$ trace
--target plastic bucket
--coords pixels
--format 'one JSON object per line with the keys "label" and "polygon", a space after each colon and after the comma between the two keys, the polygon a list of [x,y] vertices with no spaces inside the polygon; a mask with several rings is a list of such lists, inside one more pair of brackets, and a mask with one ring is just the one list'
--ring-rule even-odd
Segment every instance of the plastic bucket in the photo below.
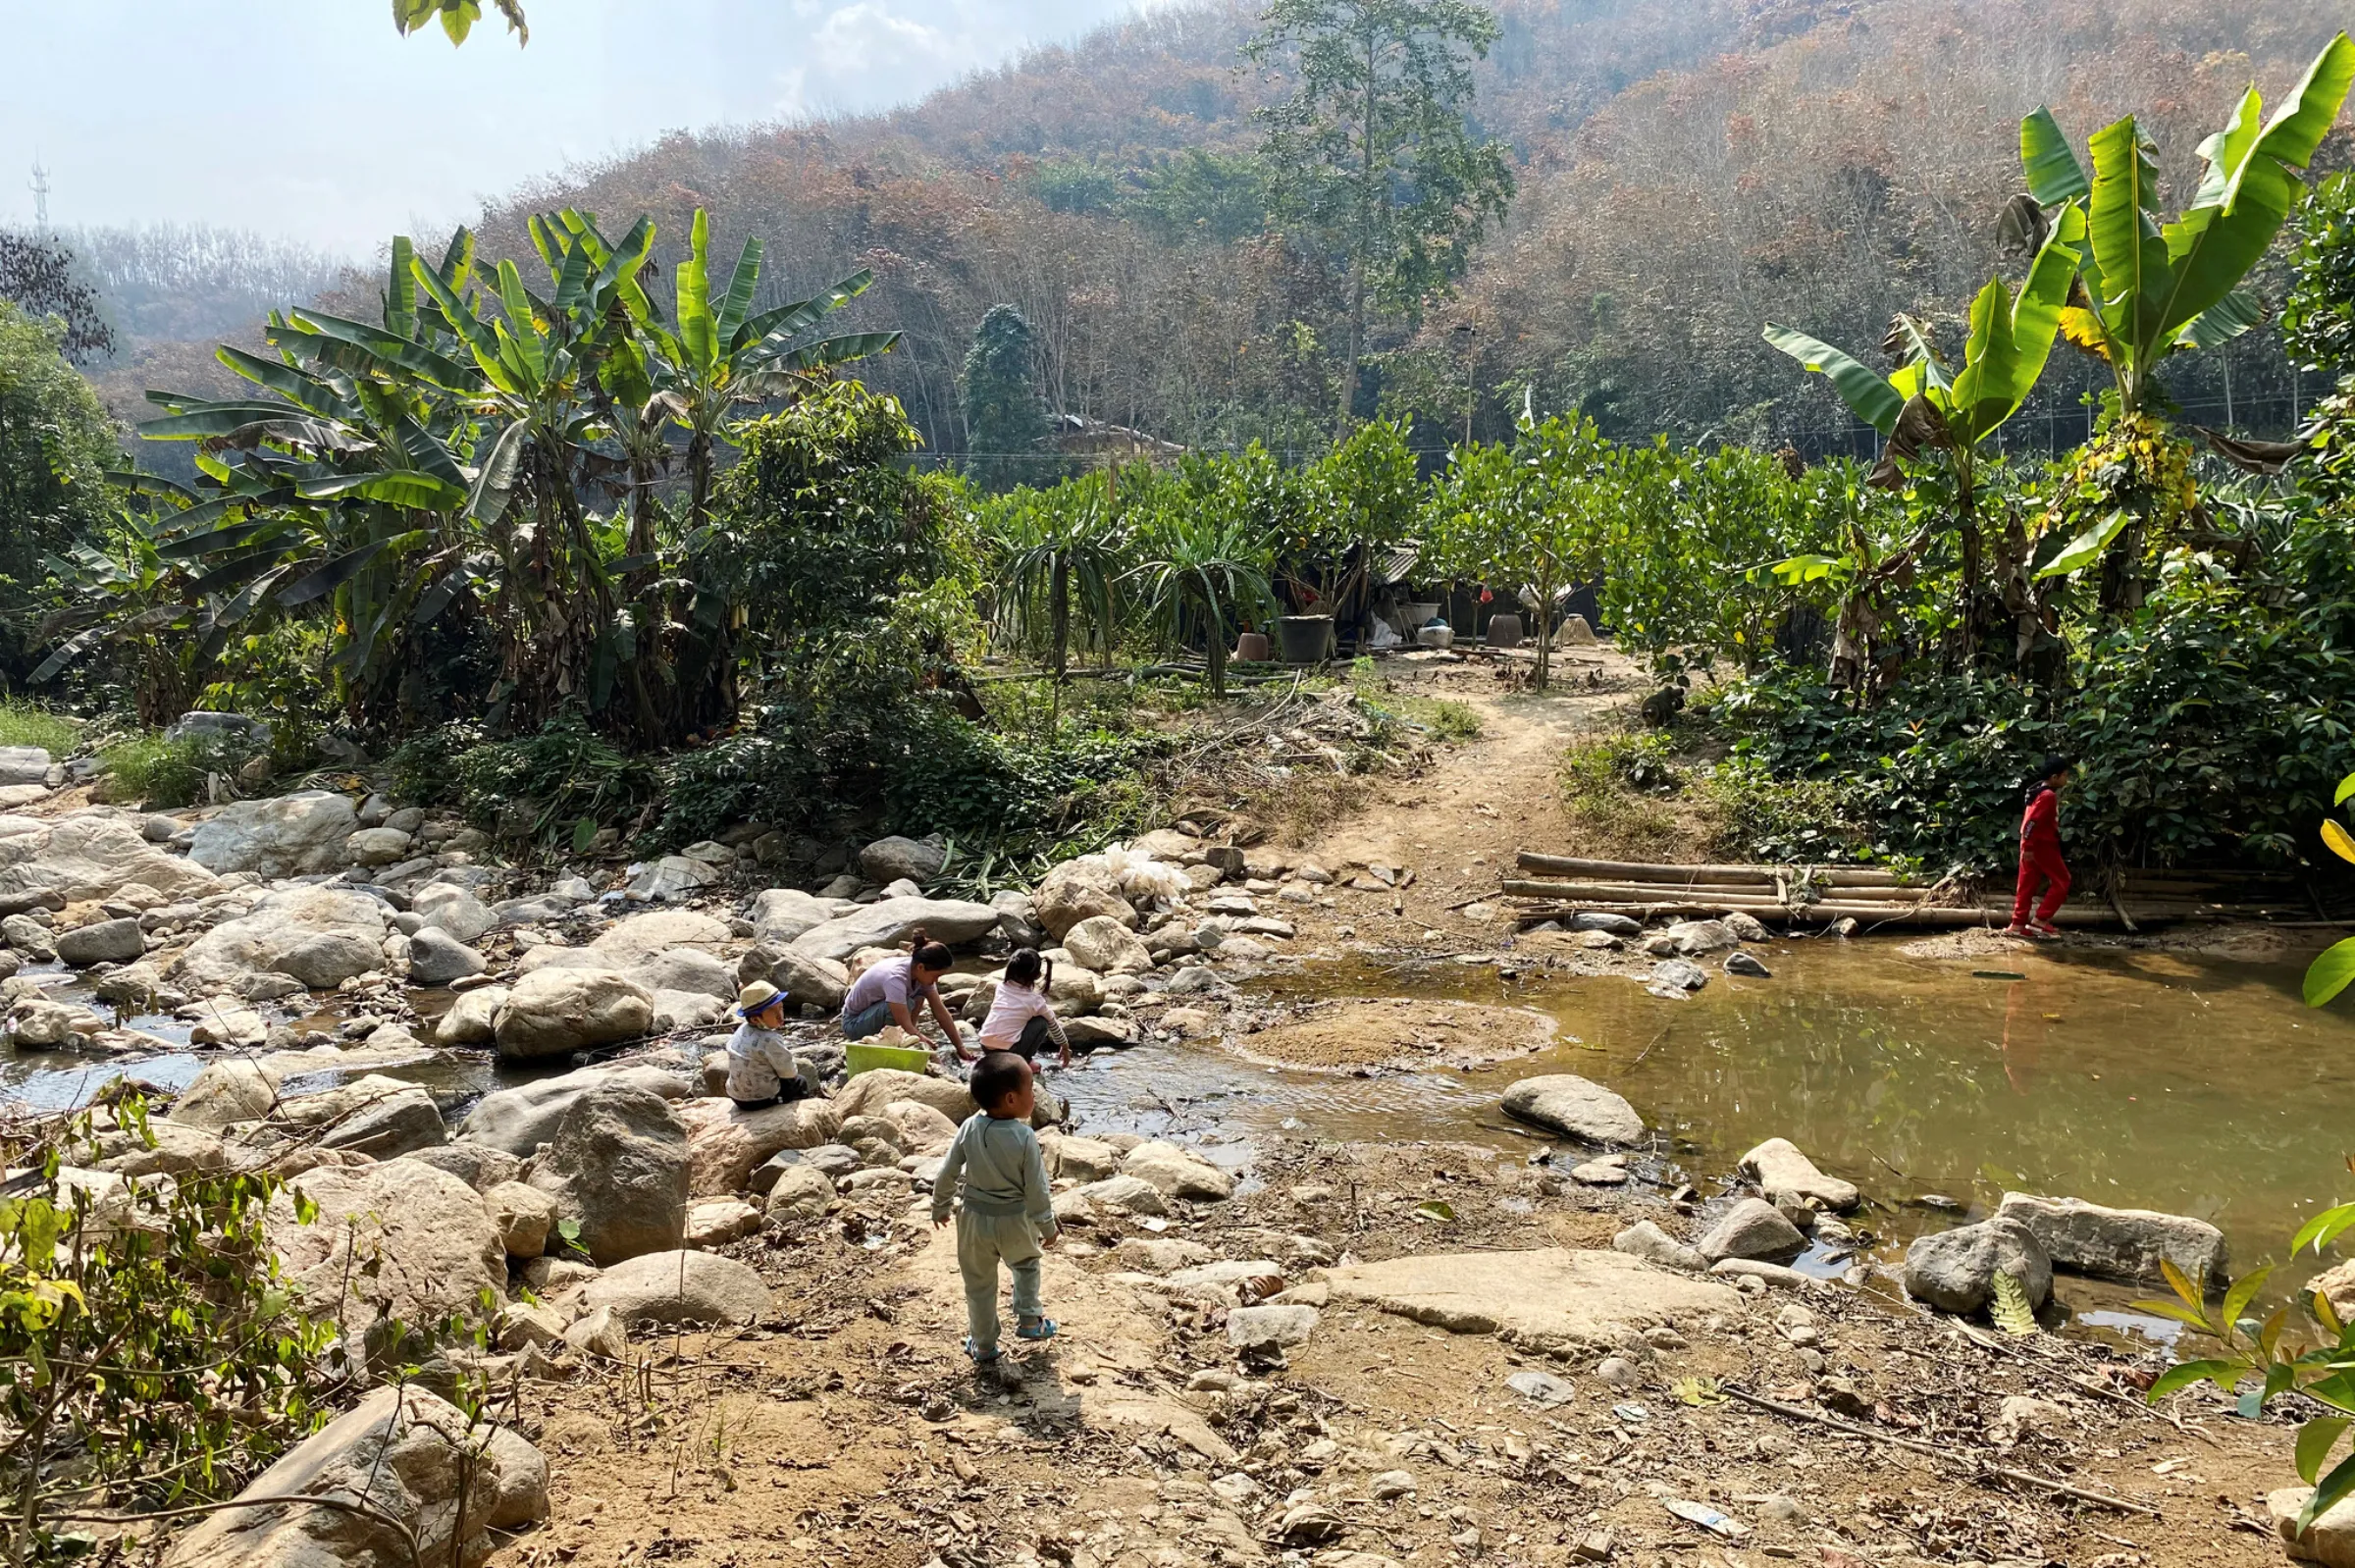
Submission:
{"label": "plastic bucket", "polygon": [[1257,632],[1244,632],[1239,634],[1232,657],[1237,662],[1268,662],[1271,656],[1270,641],[1266,634]]}
{"label": "plastic bucket", "polygon": [[1289,664],[1315,664],[1325,660],[1333,639],[1334,621],[1331,615],[1282,616],[1279,621],[1279,632],[1283,661]]}
{"label": "plastic bucket", "polygon": [[845,1050],[846,1076],[855,1077],[865,1071],[880,1069],[891,1069],[921,1074],[925,1072],[930,1061],[929,1051],[918,1048],[899,1047],[859,1041],[848,1043]]}

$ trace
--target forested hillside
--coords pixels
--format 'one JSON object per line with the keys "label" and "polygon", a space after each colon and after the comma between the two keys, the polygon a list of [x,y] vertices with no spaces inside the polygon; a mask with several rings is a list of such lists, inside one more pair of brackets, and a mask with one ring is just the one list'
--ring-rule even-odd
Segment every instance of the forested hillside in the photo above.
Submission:
{"label": "forested hillside", "polygon": [[[1458,295],[1378,327],[1358,407],[1418,414],[1432,445],[1447,431],[1499,436],[1524,405],[1585,408],[1611,434],[1797,444],[1815,452],[1870,441],[1821,382],[1807,384],[1758,339],[1767,319],[1864,348],[1900,309],[1955,323],[1996,266],[1996,212],[2016,184],[2016,122],[2044,102],[2076,136],[2141,104],[2174,184],[2188,179],[2197,142],[2250,78],[2278,93],[2337,24],[2328,7],[2265,0],[2225,8],[2170,0],[1886,0],[1856,4],[1745,4],[1724,0],[1507,0],[1499,39],[1478,70],[1477,129],[1509,143],[1520,185],[1502,232],[1487,237]],[[683,249],[690,210],[708,206],[722,253],[756,234],[769,246],[764,300],[791,298],[864,265],[877,278],[847,320],[908,331],[902,349],[865,376],[902,398],[936,455],[972,450],[960,406],[960,372],[982,315],[1010,304],[1030,324],[1047,406],[1191,444],[1307,449],[1332,434],[1342,295],[1334,269],[1271,232],[1254,114],[1282,89],[1242,58],[1258,7],[1214,3],[1159,12],[994,70],[891,115],[667,138],[636,155],[523,189],[483,217],[485,250],[522,256],[528,216],[564,204],[655,217],[666,265]],[[2277,433],[2323,390],[2292,372],[2270,327],[2185,365],[2171,387],[2194,422]],[[202,351],[145,329],[102,382],[117,412],[135,416],[143,385],[225,390]],[[2098,366],[2065,355],[2007,439],[2047,449],[2084,438]],[[2319,168],[2344,163],[2343,135],[2326,146]]]}

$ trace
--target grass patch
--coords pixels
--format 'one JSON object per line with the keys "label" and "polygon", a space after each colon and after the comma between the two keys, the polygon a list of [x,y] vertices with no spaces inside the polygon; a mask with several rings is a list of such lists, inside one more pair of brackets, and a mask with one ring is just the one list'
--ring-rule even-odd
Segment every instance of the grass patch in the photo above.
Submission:
{"label": "grass patch", "polygon": [[1458,744],[1479,737],[1483,727],[1479,712],[1469,705],[1449,700],[1414,695],[1398,691],[1393,684],[1378,675],[1373,659],[1361,657],[1352,662],[1348,677],[1360,706],[1382,722],[1412,726],[1442,744]]}
{"label": "grass patch", "polygon": [[1685,772],[1674,763],[1667,735],[1618,733],[1575,743],[1564,750],[1557,775],[1565,815],[1586,849],[1602,851],[1601,859],[1647,860],[1673,852],[1685,838],[1684,825],[1669,799],[1685,790]]}
{"label": "grass patch", "polygon": [[224,731],[198,731],[171,741],[156,731],[139,734],[106,745],[97,755],[106,771],[98,793],[106,802],[121,804],[140,802],[151,808],[168,809],[196,804],[208,798],[208,776],[216,773],[233,777],[257,752],[242,734]]}
{"label": "grass patch", "polygon": [[61,758],[75,751],[82,727],[74,720],[22,698],[0,698],[0,747],[37,747],[49,751],[53,758]]}

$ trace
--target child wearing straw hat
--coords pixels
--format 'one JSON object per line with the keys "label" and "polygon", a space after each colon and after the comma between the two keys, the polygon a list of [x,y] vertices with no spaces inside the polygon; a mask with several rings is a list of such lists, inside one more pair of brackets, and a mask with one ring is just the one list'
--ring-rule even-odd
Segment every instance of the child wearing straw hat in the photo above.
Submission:
{"label": "child wearing straw hat", "polygon": [[737,1011],[740,1022],[726,1045],[728,1068],[726,1094],[741,1109],[756,1109],[803,1098],[810,1092],[801,1074],[801,1067],[781,1029],[788,998],[774,984],[758,980],[741,989]]}

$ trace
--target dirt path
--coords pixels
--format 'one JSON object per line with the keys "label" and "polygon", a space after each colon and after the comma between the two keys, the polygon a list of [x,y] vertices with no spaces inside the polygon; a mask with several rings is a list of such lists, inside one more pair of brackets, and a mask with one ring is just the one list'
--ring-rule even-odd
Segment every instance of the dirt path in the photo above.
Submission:
{"label": "dirt path", "polygon": [[1380,863],[1417,868],[1420,877],[1460,897],[1483,889],[1518,848],[1557,843],[1562,832],[1556,775],[1561,752],[1571,741],[1610,724],[1647,687],[1634,661],[1605,649],[1569,656],[1549,691],[1500,693],[1492,664],[1395,666],[1385,671],[1403,692],[1462,702],[1480,713],[1483,732],[1475,739],[1446,752],[1424,777],[1391,785],[1362,811],[1307,851],[1333,864]]}

